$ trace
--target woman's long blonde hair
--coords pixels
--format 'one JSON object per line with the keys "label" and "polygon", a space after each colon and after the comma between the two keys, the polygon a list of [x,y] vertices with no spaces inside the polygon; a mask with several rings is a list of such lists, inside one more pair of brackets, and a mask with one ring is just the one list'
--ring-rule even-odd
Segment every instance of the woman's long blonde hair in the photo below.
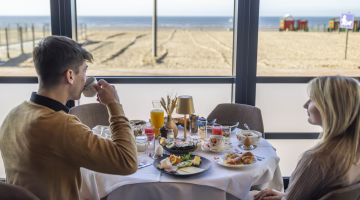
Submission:
{"label": "woman's long blonde hair", "polygon": [[321,142],[308,152],[313,154],[312,158],[315,159],[323,158],[328,161],[331,159],[331,163],[335,164],[331,166],[333,175],[329,177],[336,179],[343,177],[354,163],[359,161],[360,125],[360,84],[356,79],[348,77],[338,76],[325,76],[313,79],[309,84],[310,94],[310,98],[315,104],[321,115],[323,132],[320,136]]}

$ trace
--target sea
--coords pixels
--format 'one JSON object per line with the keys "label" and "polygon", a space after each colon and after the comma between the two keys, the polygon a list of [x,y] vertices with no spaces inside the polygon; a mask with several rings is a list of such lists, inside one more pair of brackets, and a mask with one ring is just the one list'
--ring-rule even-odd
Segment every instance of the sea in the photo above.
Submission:
{"label": "sea", "polygon": [[[233,27],[233,17],[214,17],[210,16],[206,17],[170,17],[158,16],[158,27],[181,28],[224,28],[228,29]],[[120,16],[78,16],[78,24],[86,24],[88,28],[93,28],[100,27],[98,28],[115,27],[124,28],[128,27],[133,28],[144,28],[151,27],[152,23],[152,19],[150,16],[146,17],[141,16],[137,17],[131,16],[132,17]],[[15,27],[18,25],[25,26],[30,26],[32,23],[36,26],[40,26],[45,24],[50,25],[50,16],[0,16],[0,29],[8,26]],[[259,17],[259,29],[278,29],[281,16],[277,17]],[[335,17],[318,17],[304,16],[302,17],[297,17],[294,19],[307,19],[308,21],[309,27],[323,25],[327,25],[329,20]]]}

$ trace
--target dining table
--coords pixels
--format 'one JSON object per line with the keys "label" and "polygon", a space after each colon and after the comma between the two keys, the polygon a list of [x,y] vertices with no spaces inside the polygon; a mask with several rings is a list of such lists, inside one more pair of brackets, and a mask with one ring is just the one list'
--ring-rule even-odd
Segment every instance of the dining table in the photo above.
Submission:
{"label": "dining table", "polygon": [[283,192],[283,184],[282,177],[279,166],[280,159],[277,155],[276,150],[266,139],[261,138],[256,145],[256,148],[250,151],[255,155],[255,163],[248,165],[244,165],[235,168],[219,165],[218,158],[229,152],[247,152],[241,148],[236,135],[241,129],[234,129],[228,141],[228,148],[220,152],[215,152],[199,147],[191,154],[200,156],[210,161],[210,167],[205,171],[199,174],[184,177],[168,174],[153,165],[154,160],[142,152],[138,152],[139,168],[136,173],[127,176],[108,174],[93,171],[85,168],[81,168],[82,182],[79,198],[93,200],[105,199],[110,196],[118,196],[112,199],[170,199],[174,200],[181,199],[205,199],[209,200],[234,199],[249,199],[249,194],[251,190],[260,190],[266,188],[272,188]]}

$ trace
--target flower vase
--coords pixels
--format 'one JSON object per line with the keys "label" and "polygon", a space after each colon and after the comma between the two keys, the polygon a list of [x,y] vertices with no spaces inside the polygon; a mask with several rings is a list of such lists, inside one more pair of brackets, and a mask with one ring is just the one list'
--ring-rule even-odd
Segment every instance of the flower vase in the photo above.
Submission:
{"label": "flower vase", "polygon": [[165,126],[166,126],[167,129],[172,129],[174,133],[174,138],[177,138],[178,133],[178,129],[176,124],[172,118],[172,116],[170,115],[167,116],[167,121]]}

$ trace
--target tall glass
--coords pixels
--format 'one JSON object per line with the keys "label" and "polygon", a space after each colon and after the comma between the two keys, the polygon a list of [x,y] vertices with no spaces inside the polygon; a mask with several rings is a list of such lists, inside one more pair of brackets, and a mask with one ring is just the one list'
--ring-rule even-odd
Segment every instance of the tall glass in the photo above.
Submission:
{"label": "tall glass", "polygon": [[207,138],[207,120],[204,118],[199,118],[198,121],[198,134],[201,141],[205,141]]}
{"label": "tall glass", "polygon": [[155,138],[159,137],[160,133],[160,129],[164,124],[164,112],[161,108],[161,106],[160,101],[153,101],[152,104],[153,104],[153,108],[150,113],[151,122],[152,126],[154,129],[155,134]]}

